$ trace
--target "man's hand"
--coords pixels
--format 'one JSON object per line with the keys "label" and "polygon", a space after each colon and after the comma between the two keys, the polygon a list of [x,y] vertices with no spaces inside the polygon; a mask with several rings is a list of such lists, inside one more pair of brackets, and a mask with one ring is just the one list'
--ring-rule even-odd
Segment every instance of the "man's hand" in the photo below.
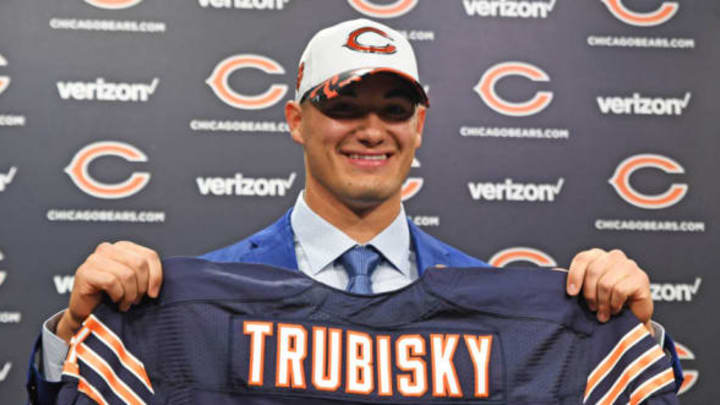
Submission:
{"label": "man's hand", "polygon": [[57,335],[68,343],[73,335],[80,329],[82,323],[101,301],[103,292],[109,295],[112,301],[118,303],[120,310],[125,311],[129,309],[131,305],[139,303],[142,297],[146,294],[153,298],[157,297],[162,283],[162,267],[159,257],[155,251],[128,241],[120,241],[112,244],[107,242],[100,243],[93,253],[76,270],[72,292],[68,308],[63,314],[56,331]]}
{"label": "man's hand", "polygon": [[566,292],[573,297],[582,291],[590,309],[597,312],[597,318],[601,323],[609,320],[611,314],[617,314],[626,303],[632,312],[652,333],[653,329],[650,322],[654,310],[649,287],[650,282],[646,273],[638,267],[637,263],[629,258],[620,250],[605,251],[597,248],[581,252],[575,256],[571,263],[567,280]]}

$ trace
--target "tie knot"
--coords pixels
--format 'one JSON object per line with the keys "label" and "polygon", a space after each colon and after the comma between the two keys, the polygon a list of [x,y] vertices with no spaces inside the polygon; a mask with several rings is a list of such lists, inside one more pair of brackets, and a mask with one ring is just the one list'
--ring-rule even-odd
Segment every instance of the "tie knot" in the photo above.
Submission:
{"label": "tie knot", "polygon": [[349,282],[347,287],[347,291],[363,294],[369,294],[372,292],[370,284],[370,277],[373,271],[376,269],[381,257],[380,253],[373,246],[361,246],[357,245],[344,253],[339,260],[347,272],[349,277]]}

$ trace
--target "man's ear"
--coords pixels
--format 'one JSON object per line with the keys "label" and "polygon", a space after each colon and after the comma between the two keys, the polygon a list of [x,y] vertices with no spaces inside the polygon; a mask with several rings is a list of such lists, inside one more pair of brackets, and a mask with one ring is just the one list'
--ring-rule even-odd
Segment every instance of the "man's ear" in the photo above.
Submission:
{"label": "man's ear", "polygon": [[302,115],[303,113],[301,105],[295,101],[290,100],[286,103],[284,111],[286,121],[289,127],[291,138],[297,143],[303,145],[304,143],[304,138],[302,132]]}
{"label": "man's ear", "polygon": [[419,107],[418,105],[415,119],[416,143],[415,147],[418,148],[422,145],[422,137],[425,123],[427,108],[421,105]]}

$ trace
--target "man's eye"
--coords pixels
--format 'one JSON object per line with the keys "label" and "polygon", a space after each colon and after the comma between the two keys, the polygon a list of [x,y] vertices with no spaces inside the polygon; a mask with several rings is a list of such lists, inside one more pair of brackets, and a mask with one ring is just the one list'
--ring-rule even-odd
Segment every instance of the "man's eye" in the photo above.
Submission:
{"label": "man's eye", "polygon": [[322,110],[325,114],[331,117],[340,118],[344,118],[357,117],[363,113],[361,108],[356,105],[349,103],[344,103],[335,103],[327,106]]}
{"label": "man's eye", "polygon": [[397,121],[406,120],[412,116],[414,112],[414,105],[397,104],[393,104],[387,106],[382,109],[382,116],[386,119]]}

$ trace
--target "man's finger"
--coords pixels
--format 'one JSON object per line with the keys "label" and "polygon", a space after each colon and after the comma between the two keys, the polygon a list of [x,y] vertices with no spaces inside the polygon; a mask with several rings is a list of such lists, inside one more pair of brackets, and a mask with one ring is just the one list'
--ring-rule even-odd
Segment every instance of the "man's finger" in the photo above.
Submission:
{"label": "man's finger", "polygon": [[[618,283],[627,277],[627,273],[621,268],[616,267],[612,267],[605,270],[598,280],[597,287],[597,309],[598,307],[597,319],[601,322],[606,322],[610,317],[612,310],[611,300],[617,287]],[[613,266],[614,262],[610,261],[610,265]]]}
{"label": "man's finger", "polygon": [[91,268],[90,262],[87,262],[78,269],[75,278],[75,283],[69,304],[69,309],[68,313],[73,322],[79,324],[72,327],[75,328],[92,312],[101,299],[101,293],[104,292],[115,302],[121,301],[125,293],[122,283],[114,274]]}
{"label": "man's finger", "polygon": [[599,255],[603,253],[603,251],[599,249],[594,249],[588,250],[579,253],[572,259],[568,274],[566,288],[568,295],[574,296],[578,294],[583,286],[586,272],[588,265]]}
{"label": "man's finger", "polygon": [[620,312],[630,296],[636,288],[636,282],[632,276],[624,278],[618,282],[612,292],[610,300],[610,307],[612,314],[616,314]]}
{"label": "man's finger", "polygon": [[163,278],[161,261],[159,256],[156,251],[129,241],[120,241],[115,243],[125,248],[131,249],[144,258],[148,265],[149,274],[148,275],[148,285],[147,292],[150,297],[156,298],[162,285]]}
{"label": "man's finger", "polygon": [[148,289],[149,267],[148,261],[133,249],[108,243],[101,243],[95,251],[100,254],[115,261],[123,264],[136,273],[137,289],[137,296],[133,303],[137,304],[146,293]]}
{"label": "man's finger", "polygon": [[124,293],[119,303],[119,310],[126,311],[137,298],[137,281],[136,272],[124,264],[110,259],[99,254],[94,253],[89,257],[95,268],[100,269],[104,272],[111,273],[118,279],[122,286]]}

